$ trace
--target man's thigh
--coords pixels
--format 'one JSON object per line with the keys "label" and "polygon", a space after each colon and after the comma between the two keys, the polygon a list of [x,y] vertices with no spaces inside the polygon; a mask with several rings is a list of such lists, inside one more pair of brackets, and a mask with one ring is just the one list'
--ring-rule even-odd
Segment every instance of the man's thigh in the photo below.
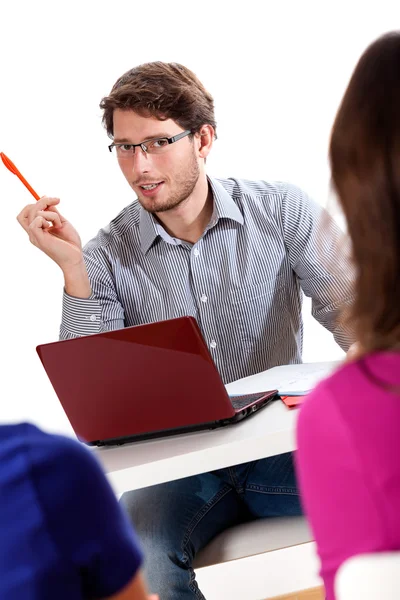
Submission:
{"label": "man's thigh", "polygon": [[168,555],[183,566],[190,564],[195,554],[219,533],[240,520],[242,505],[234,489],[212,472],[125,493],[121,499],[121,503],[125,508],[142,542],[147,556]]}
{"label": "man's thigh", "polygon": [[244,486],[244,501],[252,517],[264,517],[300,515],[302,511],[295,473],[293,452],[283,454],[256,461],[251,465]]}

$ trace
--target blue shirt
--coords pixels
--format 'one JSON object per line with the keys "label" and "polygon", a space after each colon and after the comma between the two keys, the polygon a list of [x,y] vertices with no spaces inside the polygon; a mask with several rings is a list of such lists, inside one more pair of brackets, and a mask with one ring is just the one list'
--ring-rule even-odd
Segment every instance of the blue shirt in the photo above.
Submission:
{"label": "blue shirt", "polygon": [[131,580],[139,568],[142,557],[127,517],[122,513],[114,494],[99,466],[89,450],[74,440],[44,433],[31,424],[0,426],[0,598],[6,600],[73,600],[87,598],[103,598],[117,593]]}

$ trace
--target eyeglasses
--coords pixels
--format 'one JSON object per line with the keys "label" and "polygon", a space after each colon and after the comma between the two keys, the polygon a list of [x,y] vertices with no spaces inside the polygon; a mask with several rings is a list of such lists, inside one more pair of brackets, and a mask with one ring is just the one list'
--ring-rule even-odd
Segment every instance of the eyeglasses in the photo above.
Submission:
{"label": "eyeglasses", "polygon": [[138,144],[118,143],[113,143],[107,147],[111,153],[115,153],[118,159],[130,159],[135,153],[135,148],[139,146],[144,153],[153,154],[162,154],[169,146],[192,133],[192,130],[187,130],[169,138],[157,138],[149,140],[146,140]]}

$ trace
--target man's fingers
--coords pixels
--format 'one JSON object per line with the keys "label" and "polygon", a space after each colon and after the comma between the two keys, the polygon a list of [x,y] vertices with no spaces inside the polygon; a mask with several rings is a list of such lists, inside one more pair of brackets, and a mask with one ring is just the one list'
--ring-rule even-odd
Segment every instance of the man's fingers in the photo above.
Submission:
{"label": "man's fingers", "polygon": [[37,216],[28,227],[28,232],[29,238],[32,244],[39,247],[40,238],[44,235],[44,230],[50,229],[51,225],[46,219],[41,216]]}
{"label": "man's fingers", "polygon": [[58,204],[60,203],[60,199],[55,197],[52,197],[42,196],[39,201],[37,201],[35,206],[40,210],[46,210],[47,207],[54,207]]}
{"label": "man's fingers", "polygon": [[[51,197],[44,196],[34,204],[28,205],[21,211],[17,217],[19,223],[28,233],[28,229],[31,224],[38,215],[44,212],[52,213],[58,215],[59,219],[60,220],[50,219],[56,227],[60,227],[65,220],[55,206],[60,203],[60,199]],[[52,210],[47,211],[48,207]]]}
{"label": "man's fingers", "polygon": [[22,227],[27,231],[28,230],[29,222],[29,210],[30,206],[26,207],[18,214],[17,219],[17,220]]}
{"label": "man's fingers", "polygon": [[[59,216],[62,224],[66,220],[61,214],[57,208],[56,207],[60,202],[59,198],[48,197],[44,196],[41,200],[45,201],[46,206],[45,206],[44,210],[48,209],[46,208],[51,208],[51,211],[57,213]],[[37,204],[40,202],[39,200]]]}
{"label": "man's fingers", "polygon": [[34,232],[37,230],[43,229],[47,229],[51,226],[49,222],[42,216],[38,215],[32,222],[29,226],[29,231]]}
{"label": "man's fingers", "polygon": [[39,216],[28,226],[27,231],[30,242],[37,247],[41,246],[40,245],[40,237],[43,236],[45,230],[49,229],[51,225],[43,217]]}
{"label": "man's fingers", "polygon": [[54,227],[61,227],[62,225],[61,219],[59,214],[57,212],[51,211],[39,211],[37,215],[42,217],[47,221],[52,223]]}

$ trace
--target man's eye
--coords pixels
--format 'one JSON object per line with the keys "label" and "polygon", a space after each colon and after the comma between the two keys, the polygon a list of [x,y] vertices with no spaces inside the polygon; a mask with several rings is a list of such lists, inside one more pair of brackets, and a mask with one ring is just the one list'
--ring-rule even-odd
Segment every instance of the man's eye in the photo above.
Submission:
{"label": "man's eye", "polygon": [[124,152],[128,152],[132,150],[132,145],[130,144],[121,144],[119,147],[120,150]]}
{"label": "man's eye", "polygon": [[163,138],[162,139],[158,139],[151,142],[151,147],[158,148],[156,149],[162,148],[168,145],[168,140]]}

